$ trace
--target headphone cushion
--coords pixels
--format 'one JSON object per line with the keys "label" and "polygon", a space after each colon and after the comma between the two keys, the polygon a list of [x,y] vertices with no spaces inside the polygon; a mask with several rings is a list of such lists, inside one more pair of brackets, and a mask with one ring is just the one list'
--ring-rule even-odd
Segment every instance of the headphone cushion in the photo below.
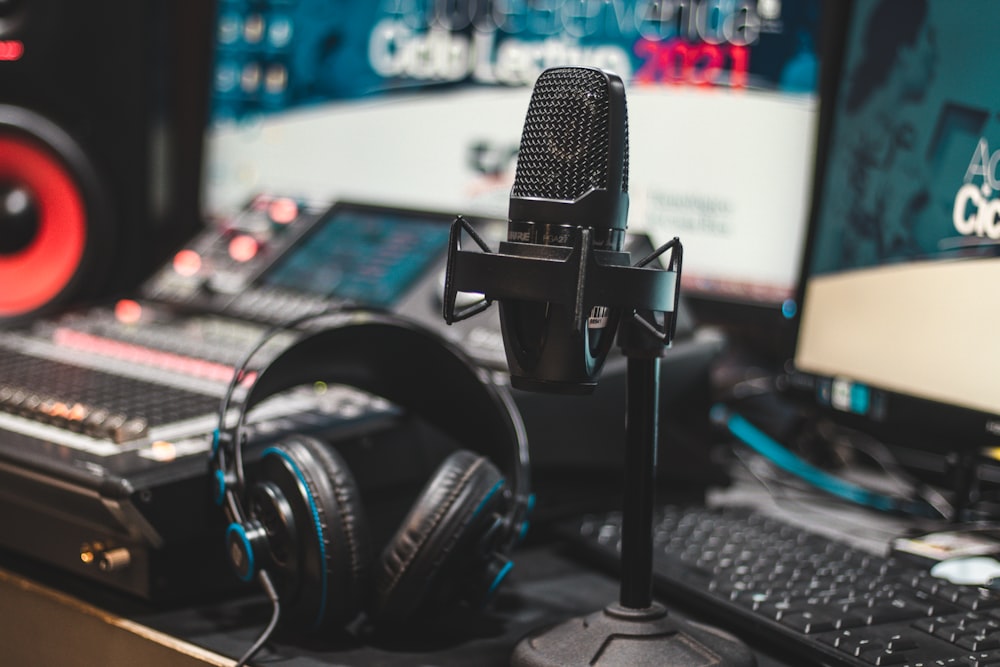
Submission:
{"label": "headphone cushion", "polygon": [[370,548],[358,487],[345,461],[336,451],[313,437],[296,434],[265,450],[263,458],[278,458],[285,477],[280,485],[287,496],[299,496],[292,504],[298,534],[296,574],[284,578],[280,597],[294,626],[316,629],[341,625],[351,619],[362,607],[367,592]]}
{"label": "headphone cushion", "polygon": [[[493,508],[501,503],[502,494],[498,492],[504,480],[496,466],[485,457],[466,450],[460,450],[450,455],[428,482],[394,536],[384,549],[374,575],[374,592],[371,613],[377,621],[392,623],[411,617],[431,601],[431,596],[443,603],[453,602],[459,594],[460,579],[476,561],[468,548],[478,536],[477,527],[487,528],[493,524]],[[460,559],[464,554],[470,558],[464,564]]]}

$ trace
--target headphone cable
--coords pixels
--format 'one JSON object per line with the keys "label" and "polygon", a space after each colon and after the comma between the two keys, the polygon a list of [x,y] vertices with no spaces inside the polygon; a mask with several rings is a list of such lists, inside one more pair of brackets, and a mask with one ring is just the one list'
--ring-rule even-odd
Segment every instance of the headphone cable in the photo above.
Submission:
{"label": "headphone cable", "polygon": [[268,640],[277,626],[280,616],[280,604],[278,595],[269,576],[265,570],[261,569],[258,573],[258,579],[272,605],[272,615],[269,623],[253,644],[236,663],[235,667],[244,667],[247,663],[263,646]]}

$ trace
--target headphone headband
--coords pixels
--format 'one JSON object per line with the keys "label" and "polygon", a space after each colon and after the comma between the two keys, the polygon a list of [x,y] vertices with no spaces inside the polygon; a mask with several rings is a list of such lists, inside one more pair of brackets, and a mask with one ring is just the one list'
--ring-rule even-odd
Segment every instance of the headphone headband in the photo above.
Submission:
{"label": "headphone headband", "polygon": [[[239,414],[227,444],[238,451],[242,444],[242,430],[249,410],[272,395],[302,384],[318,382],[348,385],[386,399],[400,407],[412,411],[466,447],[483,454],[498,464],[510,478],[512,494],[508,524],[516,534],[527,514],[530,501],[528,446],[525,427],[508,388],[494,381],[490,372],[474,363],[461,349],[425,327],[388,313],[365,310],[345,310],[299,319],[264,336],[254,352],[278,335],[302,324],[313,330],[307,331],[259,371],[240,405]],[[224,456],[227,445],[224,441],[213,460],[222,470],[222,478],[232,479],[231,471],[242,484],[242,455]],[[224,417],[238,383],[234,380],[220,410],[220,434],[225,431]],[[245,373],[253,353],[237,371],[237,379]],[[238,470],[225,470],[228,458]]]}

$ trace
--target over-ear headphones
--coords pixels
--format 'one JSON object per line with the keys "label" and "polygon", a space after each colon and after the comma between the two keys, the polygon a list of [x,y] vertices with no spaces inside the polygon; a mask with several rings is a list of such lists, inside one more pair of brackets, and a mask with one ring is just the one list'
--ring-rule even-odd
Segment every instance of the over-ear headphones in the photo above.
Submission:
{"label": "over-ear headphones", "polygon": [[[395,623],[459,599],[475,604],[487,600],[511,568],[510,552],[525,532],[530,505],[528,445],[524,426],[508,389],[454,345],[424,327],[395,315],[367,310],[346,310],[289,322],[263,336],[238,369],[223,400],[210,460],[217,500],[227,516],[226,546],[229,559],[243,581],[259,580],[275,604],[275,614],[295,627],[313,630],[342,626],[364,610],[375,622]],[[376,559],[369,556],[368,531],[357,485],[342,456],[333,447],[306,434],[290,434],[265,447],[250,479],[244,469],[248,411],[265,399],[289,388],[319,382],[356,387],[419,416],[466,448],[451,453],[425,485],[398,530]],[[233,419],[234,391],[250,377],[252,356],[282,333],[298,337],[255,374]]]}

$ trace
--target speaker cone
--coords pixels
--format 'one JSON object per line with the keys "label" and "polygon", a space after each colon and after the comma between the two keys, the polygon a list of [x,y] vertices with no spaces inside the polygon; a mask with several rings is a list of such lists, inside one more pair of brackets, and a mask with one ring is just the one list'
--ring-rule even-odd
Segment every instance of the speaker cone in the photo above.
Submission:
{"label": "speaker cone", "polygon": [[0,105],[0,286],[0,320],[25,317],[62,303],[82,291],[86,283],[97,282],[103,272],[99,259],[108,243],[106,216],[101,213],[100,181],[83,153],[69,135],[41,116],[23,108]]}

